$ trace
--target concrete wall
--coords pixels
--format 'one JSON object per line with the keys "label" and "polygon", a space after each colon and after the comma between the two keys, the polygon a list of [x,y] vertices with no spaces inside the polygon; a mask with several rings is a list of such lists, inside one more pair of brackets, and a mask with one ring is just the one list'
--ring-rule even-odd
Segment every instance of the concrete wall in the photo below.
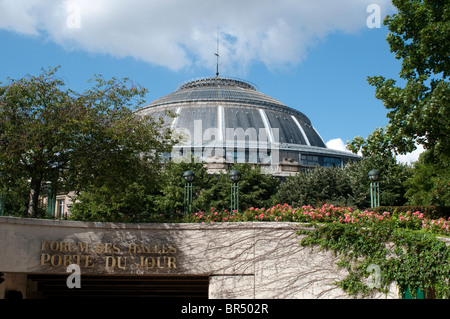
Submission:
{"label": "concrete wall", "polygon": [[[0,217],[0,272],[5,273],[6,282],[0,285],[0,298],[4,296],[5,287],[14,286],[25,295],[24,274],[66,273],[67,265],[75,263],[80,266],[81,274],[140,275],[148,274],[173,275],[210,275],[209,298],[256,298],[260,299],[279,298],[349,298],[334,282],[345,277],[346,272],[336,267],[336,258],[333,253],[299,245],[300,237],[295,234],[300,225],[292,223],[258,222],[250,223],[180,224],[129,224],[82,222]],[[387,298],[398,298],[395,290]],[[383,293],[373,298],[385,298]]]}

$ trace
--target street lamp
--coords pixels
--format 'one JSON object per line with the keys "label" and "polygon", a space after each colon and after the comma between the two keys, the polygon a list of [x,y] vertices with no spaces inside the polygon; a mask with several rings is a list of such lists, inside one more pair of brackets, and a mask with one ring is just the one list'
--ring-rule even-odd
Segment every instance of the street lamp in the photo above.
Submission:
{"label": "street lamp", "polygon": [[231,212],[240,210],[239,209],[239,188],[238,183],[241,177],[241,173],[237,170],[231,170],[229,176],[230,180],[232,181],[231,186]]}
{"label": "street lamp", "polygon": [[193,190],[192,183],[195,177],[195,173],[190,170],[184,172],[182,176],[185,180],[184,202],[184,214],[186,215],[187,213],[190,214],[192,213],[192,204]]}
{"label": "street lamp", "polygon": [[56,203],[56,198],[55,183],[49,182],[47,184],[47,215],[51,217],[56,217],[55,213]]}
{"label": "street lamp", "polygon": [[372,208],[380,206],[379,185],[378,179],[380,174],[378,170],[371,170],[368,174],[369,178],[371,182],[370,185],[371,205]]}

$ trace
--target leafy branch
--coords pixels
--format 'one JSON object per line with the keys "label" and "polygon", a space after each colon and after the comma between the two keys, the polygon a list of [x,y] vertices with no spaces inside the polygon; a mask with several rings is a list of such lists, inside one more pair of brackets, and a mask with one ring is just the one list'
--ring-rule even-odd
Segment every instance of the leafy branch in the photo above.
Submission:
{"label": "leafy branch", "polygon": [[[432,233],[401,228],[397,228],[393,222],[381,223],[375,223],[368,225],[361,225],[336,223],[316,224],[313,230],[301,230],[298,234],[306,236],[301,239],[301,245],[319,245],[324,249],[334,251],[336,255],[340,257],[338,265],[348,271],[347,277],[336,283],[345,291],[351,294],[365,296],[376,290],[387,294],[392,283],[396,283],[401,292],[405,287],[427,289],[434,289],[437,298],[450,298],[449,278],[450,264],[450,251],[446,244]],[[370,278],[371,272],[368,271],[370,265],[377,265],[380,271],[379,276],[379,284],[375,287],[371,286]],[[410,289],[413,296],[415,296],[415,290]]]}

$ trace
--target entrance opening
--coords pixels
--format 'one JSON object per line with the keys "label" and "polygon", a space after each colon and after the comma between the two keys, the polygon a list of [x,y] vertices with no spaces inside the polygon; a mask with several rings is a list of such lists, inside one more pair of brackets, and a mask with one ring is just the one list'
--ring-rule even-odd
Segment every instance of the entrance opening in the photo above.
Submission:
{"label": "entrance opening", "polygon": [[46,299],[65,298],[93,298],[97,297],[102,298],[153,298],[208,298],[209,276],[101,276],[87,275],[81,276],[81,288],[68,288],[67,281],[68,275],[50,275],[28,275],[28,287],[33,287],[34,293],[27,298],[42,298]]}

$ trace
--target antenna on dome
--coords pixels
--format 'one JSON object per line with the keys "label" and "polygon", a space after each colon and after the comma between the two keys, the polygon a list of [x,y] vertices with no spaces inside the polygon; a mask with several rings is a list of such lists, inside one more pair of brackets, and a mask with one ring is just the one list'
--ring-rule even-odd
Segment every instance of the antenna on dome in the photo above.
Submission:
{"label": "antenna on dome", "polygon": [[220,76],[219,75],[219,29],[218,27],[217,34],[217,52],[215,54],[217,58],[216,67],[216,77]]}

